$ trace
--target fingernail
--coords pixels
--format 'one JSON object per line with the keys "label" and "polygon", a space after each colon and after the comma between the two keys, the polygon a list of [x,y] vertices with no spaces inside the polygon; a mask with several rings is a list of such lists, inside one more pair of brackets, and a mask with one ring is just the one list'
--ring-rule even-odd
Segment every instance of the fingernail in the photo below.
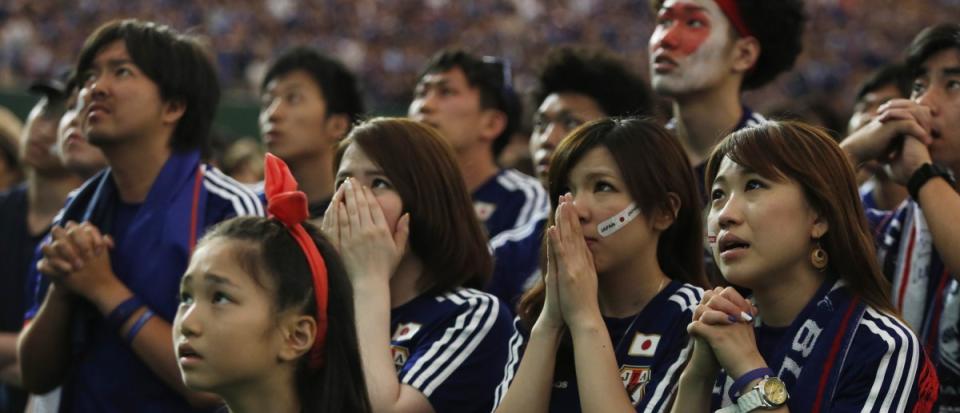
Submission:
{"label": "fingernail", "polygon": [[729,322],[734,323],[736,323],[738,321],[736,317],[732,315],[728,315],[728,318]]}

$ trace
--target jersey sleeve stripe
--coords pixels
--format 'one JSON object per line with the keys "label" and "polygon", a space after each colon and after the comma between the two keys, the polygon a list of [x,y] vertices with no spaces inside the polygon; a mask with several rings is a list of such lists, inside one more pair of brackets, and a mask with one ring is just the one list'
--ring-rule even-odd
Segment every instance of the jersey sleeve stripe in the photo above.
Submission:
{"label": "jersey sleeve stripe", "polygon": [[264,210],[259,197],[249,189],[227,177],[222,172],[214,168],[210,168],[204,176],[221,188],[234,194],[241,199],[249,213],[260,216],[264,216]]}
{"label": "jersey sleeve stripe", "polygon": [[540,216],[546,216],[549,212],[549,208],[546,204],[546,193],[538,180],[523,174],[514,170],[507,170],[501,177],[500,183],[507,181],[511,182],[510,186],[514,191],[518,189],[524,193],[525,200],[514,227],[518,227],[530,221],[540,220]]}
{"label": "jersey sleeve stripe", "polygon": [[[865,404],[861,412],[883,412],[890,411],[890,406],[894,403],[900,404],[906,401],[895,402],[896,397],[908,398],[911,388],[903,389],[901,374],[908,364],[910,369],[908,376],[912,377],[917,365],[917,346],[911,334],[904,334],[903,330],[895,328],[890,324],[887,317],[868,307],[866,315],[862,318],[861,325],[884,342],[887,346],[887,350],[881,360],[878,371]],[[882,396],[881,406],[875,406]],[[885,326],[879,326],[878,321]]]}
{"label": "jersey sleeve stripe", "polygon": [[533,205],[536,201],[534,196],[534,192],[528,183],[524,182],[513,175],[512,171],[508,171],[500,177],[504,179],[500,181],[511,181],[515,182],[513,186],[521,191],[524,195],[524,202],[518,215],[513,227],[519,227],[530,220],[530,214],[533,209]]}
{"label": "jersey sleeve stripe", "polygon": [[[450,357],[455,356],[444,368],[444,362],[433,363],[429,369],[419,378],[423,383],[424,394],[430,395],[453,374],[484,340],[496,321],[499,310],[498,302],[493,297],[480,294],[477,294],[467,300],[473,304],[480,302],[480,311],[485,318],[474,318],[478,322],[468,325],[468,331],[473,332],[468,336],[461,335],[439,361],[444,361]],[[431,378],[435,371],[442,368],[440,372]],[[481,324],[480,329],[476,327]]]}
{"label": "jersey sleeve stripe", "polygon": [[529,221],[523,225],[500,233],[493,237],[489,242],[491,248],[495,250],[512,241],[521,241],[531,236],[536,228],[541,222],[543,218]]}
{"label": "jersey sleeve stripe", "polygon": [[[509,343],[509,347],[510,351],[508,357],[507,363],[504,369],[504,377],[502,381],[498,386],[495,393],[493,408],[493,413],[502,401],[516,373],[520,359],[520,349],[523,345],[524,341],[522,333],[517,327]],[[516,326],[519,322],[519,318],[516,318],[514,323]]]}
{"label": "jersey sleeve stripe", "polygon": [[205,175],[205,179],[214,185],[226,192],[233,194],[236,198],[242,202],[244,209],[248,214],[252,214],[256,212],[256,208],[250,200],[245,198],[243,193],[236,190],[236,187],[231,187],[227,182],[216,175],[216,171],[210,168]]}
{"label": "jersey sleeve stripe", "polygon": [[[900,362],[896,366],[896,376],[893,383],[897,384],[899,399],[898,404],[893,398],[890,402],[897,403],[895,411],[905,411],[906,404],[913,389],[920,358],[919,352],[920,346],[918,340],[906,326],[890,317],[877,312],[877,317],[886,327],[895,332],[902,341],[902,346],[900,356]],[[905,372],[903,380],[899,380],[899,376]],[[883,405],[885,410],[891,406],[887,404]]]}
{"label": "jersey sleeve stripe", "polygon": [[236,196],[217,186],[209,180],[205,180],[204,187],[210,192],[230,202],[233,206],[234,211],[237,216],[249,215],[242,201]]}
{"label": "jersey sleeve stripe", "polygon": [[[434,342],[430,348],[404,376],[402,381],[422,391],[428,398],[433,390],[443,382],[457,366],[456,364],[442,372],[437,377],[433,377],[439,368],[448,362],[459,353],[465,358],[483,340],[493,324],[495,317],[490,317],[491,313],[496,313],[497,307],[492,308],[491,303],[496,304],[495,298],[481,293],[473,294],[465,299],[452,293],[446,296],[453,302],[466,302],[471,308],[458,316],[455,321],[453,326],[447,328],[442,338]],[[484,327],[478,327],[482,322]]]}

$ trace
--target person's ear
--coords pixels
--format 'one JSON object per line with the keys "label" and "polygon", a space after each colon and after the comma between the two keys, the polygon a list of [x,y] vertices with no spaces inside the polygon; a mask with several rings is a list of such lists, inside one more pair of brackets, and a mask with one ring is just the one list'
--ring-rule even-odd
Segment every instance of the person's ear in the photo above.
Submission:
{"label": "person's ear", "polygon": [[735,40],[733,47],[733,69],[738,72],[745,73],[750,71],[756,64],[759,58],[761,51],[761,46],[758,40],[753,37],[743,37]]}
{"label": "person's ear", "polygon": [[314,317],[305,315],[291,315],[286,317],[281,323],[280,330],[282,337],[282,342],[278,357],[279,361],[288,362],[296,360],[305,354],[310,351],[316,338],[317,329],[317,325]]}
{"label": "person's ear", "polygon": [[814,220],[813,224],[811,228],[811,239],[819,239],[827,233],[829,229],[829,224],[825,218],[820,214],[818,213]]}
{"label": "person's ear", "polygon": [[658,209],[653,220],[653,225],[654,229],[661,232],[666,230],[675,222],[681,207],[681,202],[678,195],[675,193],[671,192],[667,194],[667,201],[665,206]]}
{"label": "person's ear", "polygon": [[482,115],[480,129],[480,135],[483,140],[492,142],[507,128],[507,118],[506,114],[499,110],[493,109],[484,109]]}
{"label": "person's ear", "polygon": [[347,133],[350,127],[350,117],[346,114],[337,113],[328,115],[325,124],[326,135],[335,138],[331,141],[334,143],[339,142]]}
{"label": "person's ear", "polygon": [[163,122],[169,124],[173,124],[179,121],[184,115],[187,108],[186,102],[181,99],[173,99],[164,103],[162,118]]}

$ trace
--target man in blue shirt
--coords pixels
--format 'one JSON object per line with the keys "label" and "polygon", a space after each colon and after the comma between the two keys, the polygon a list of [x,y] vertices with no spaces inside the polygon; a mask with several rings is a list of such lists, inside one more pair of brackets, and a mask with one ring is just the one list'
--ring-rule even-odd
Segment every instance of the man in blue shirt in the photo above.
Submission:
{"label": "man in blue shirt", "polygon": [[[512,169],[501,169],[494,161],[517,129],[521,111],[519,101],[512,87],[509,66],[505,61],[491,57],[479,58],[459,50],[444,50],[432,57],[421,74],[408,113],[411,118],[437,128],[454,149],[468,189],[471,193],[477,215],[486,228],[494,256],[495,271],[486,289],[511,307],[526,281],[537,266],[539,258],[537,253],[542,235],[542,222],[550,208],[545,192],[536,179]],[[497,241],[509,239],[509,243]]]}
{"label": "man in blue shirt", "polygon": [[907,50],[907,69],[913,79],[911,99],[894,99],[880,106],[878,116],[844,140],[841,145],[847,151],[856,166],[872,160],[888,163],[892,180],[907,187],[909,196],[895,211],[868,210],[867,214],[875,232],[878,253],[885,275],[891,280],[893,305],[902,313],[903,319],[911,326],[935,364],[940,382],[939,411],[957,411],[960,407],[960,277],[960,221],[956,220],[960,205],[960,194],[953,174],[960,170],[960,24],[948,23],[928,28],[918,34]]}
{"label": "man in blue shirt", "polygon": [[207,227],[232,216],[264,213],[256,195],[201,161],[201,153],[209,143],[209,130],[220,94],[215,71],[199,43],[164,26],[136,20],[107,22],[86,40],[76,68],[86,100],[80,115],[82,127],[90,142],[102,149],[110,167],[91,178],[68,202],[52,232],[52,242],[43,246],[37,267],[43,276],[26,316],[27,325],[20,338],[19,351],[25,388],[39,394],[62,384],[61,412],[164,412],[211,408],[220,403],[215,397],[190,392],[184,388],[174,359],[170,323],[176,310],[178,286],[193,245]]}

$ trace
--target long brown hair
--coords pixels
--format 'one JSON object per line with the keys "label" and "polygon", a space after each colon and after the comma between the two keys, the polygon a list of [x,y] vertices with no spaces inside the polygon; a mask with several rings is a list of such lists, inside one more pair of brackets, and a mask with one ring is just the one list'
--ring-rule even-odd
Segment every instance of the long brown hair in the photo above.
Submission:
{"label": "long brown hair", "polygon": [[492,273],[492,258],[487,245],[487,239],[477,218],[451,146],[433,128],[410,120],[398,118],[376,118],[357,125],[339,145],[334,162],[334,172],[338,169],[347,147],[355,143],[383,172],[392,182],[402,201],[404,212],[410,213],[410,249],[423,262],[425,273],[420,282],[432,292],[439,292],[460,286],[482,288]]}
{"label": "long brown hair", "polygon": [[706,188],[712,187],[722,161],[726,157],[768,179],[780,182],[790,180],[800,184],[808,204],[828,223],[828,230],[819,240],[831,259],[826,270],[844,280],[852,291],[874,307],[897,315],[889,300],[890,283],[882,274],[876,256],[874,244],[860,199],[852,166],[846,154],[828,134],[819,128],[801,122],[778,121],[740,130],[728,136],[715,148],[708,161],[706,171]]}
{"label": "long brown hair", "polygon": [[[703,261],[703,229],[698,192],[690,164],[682,148],[675,138],[654,120],[647,118],[634,118],[614,119],[608,118],[594,121],[581,126],[563,139],[553,156],[549,170],[549,184],[551,199],[551,212],[556,210],[558,199],[568,185],[570,171],[592,148],[603,147],[608,149],[622,175],[629,194],[646,217],[658,211],[671,209],[669,194],[673,193],[679,198],[680,206],[673,224],[660,234],[657,245],[657,260],[664,272],[671,278],[699,286],[707,286]],[[532,326],[541,311],[544,301],[545,285],[542,279],[524,295],[518,306],[518,314],[527,326]],[[550,213],[548,226],[554,224],[554,213]]]}

